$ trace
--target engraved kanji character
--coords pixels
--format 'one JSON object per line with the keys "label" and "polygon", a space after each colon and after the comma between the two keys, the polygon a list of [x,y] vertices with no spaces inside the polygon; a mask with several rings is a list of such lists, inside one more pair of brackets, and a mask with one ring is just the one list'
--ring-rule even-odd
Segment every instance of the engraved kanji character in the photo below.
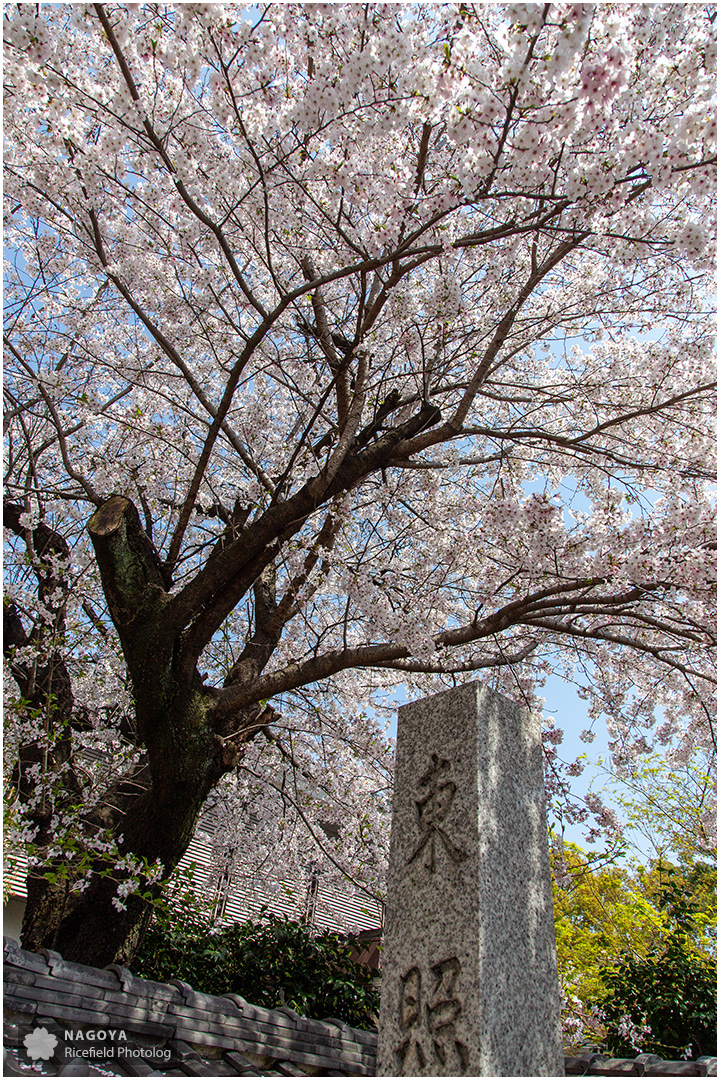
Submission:
{"label": "engraved kanji character", "polygon": [[433,873],[435,869],[436,840],[439,839],[451,860],[457,864],[468,858],[468,854],[453,843],[442,825],[450,811],[457,788],[454,782],[447,780],[441,781],[450,768],[448,760],[440,761],[437,754],[432,754],[431,765],[418,783],[422,786],[429,786],[428,794],[421,799],[415,801],[418,824],[421,834],[419,843],[406,861],[408,865],[425,852],[424,865]]}
{"label": "engraved kanji character", "polygon": [[416,1027],[421,1016],[422,976],[418,967],[413,967],[400,979],[399,1026],[403,1032],[408,1032],[407,1036],[396,1048],[395,1052],[400,1075],[412,1076],[418,1075],[425,1065],[426,1057]]}
{"label": "engraved kanji character", "polygon": [[441,1064],[450,1068],[450,1074],[454,1074],[456,1069],[461,1076],[467,1067],[469,1056],[467,1046],[457,1037],[456,1023],[462,1012],[462,1002],[455,994],[456,983],[461,967],[458,957],[452,957],[433,965],[431,970],[435,978],[430,1004],[426,1004],[426,1025],[431,1036],[436,1060]]}

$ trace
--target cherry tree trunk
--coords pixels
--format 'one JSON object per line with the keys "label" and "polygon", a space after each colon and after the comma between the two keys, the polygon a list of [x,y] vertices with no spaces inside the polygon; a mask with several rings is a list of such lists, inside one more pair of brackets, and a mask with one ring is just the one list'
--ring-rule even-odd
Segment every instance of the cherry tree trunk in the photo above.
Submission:
{"label": "cherry tree trunk", "polygon": [[[53,871],[54,866],[46,865],[29,877],[28,898],[22,929],[22,945],[29,950],[54,949],[66,959],[95,966],[104,966],[111,963],[131,964],[152,913],[152,900],[161,894],[161,884],[156,884],[143,891],[151,893],[150,900],[133,893],[124,897],[118,894],[118,886],[128,874],[121,872],[94,875],[85,891],[71,891],[70,883],[60,878],[55,884],[41,874]],[[200,808],[209,788],[214,771],[207,772],[207,759],[194,761],[195,769],[185,768],[182,775],[136,796],[118,827],[122,832],[121,850],[149,861],[161,860],[168,874],[178,864],[191,840]]]}
{"label": "cherry tree trunk", "polygon": [[[136,869],[121,865],[125,854],[135,863],[162,864],[162,881],[177,866],[192,838],[200,810],[211,788],[237,760],[238,751],[217,735],[212,713],[213,695],[204,688],[194,663],[189,663],[177,643],[177,634],[165,615],[167,596],[161,563],[142,527],[133,503],[117,495],[102,505],[88,524],[100,569],[109,610],[119,634],[133,688],[137,745],[143,754],[142,761],[116,782],[102,803],[88,814],[87,822],[110,830],[119,851],[118,865],[97,860],[91,877],[75,882],[58,873],[56,864],[40,865],[31,879],[22,934],[23,946],[29,949],[52,948],[69,960],[96,965],[131,961],[152,912],[152,901],[162,892],[159,881],[143,883]],[[131,884],[134,878],[140,879],[140,889]]]}

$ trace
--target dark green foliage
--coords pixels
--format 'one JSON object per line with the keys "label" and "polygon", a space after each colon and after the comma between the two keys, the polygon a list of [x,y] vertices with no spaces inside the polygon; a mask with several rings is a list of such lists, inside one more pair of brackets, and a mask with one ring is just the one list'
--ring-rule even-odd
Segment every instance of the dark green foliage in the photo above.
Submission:
{"label": "dark green foliage", "polygon": [[[698,949],[695,941],[700,911],[696,895],[706,892],[714,876],[709,867],[698,865],[689,873],[670,866],[663,867],[663,882],[657,896],[657,905],[669,916],[670,930],[642,957],[625,954],[601,971],[605,992],[600,1004],[608,1032],[607,1045],[611,1053],[620,1056],[635,1056],[640,1041],[643,1052],[656,1053],[666,1058],[693,1057],[716,1054],[716,994],[717,964],[715,958]],[[689,878],[701,888],[688,892]],[[644,1028],[650,1030],[638,1037],[632,1031]]]}
{"label": "dark green foliage", "polygon": [[283,1002],[301,1014],[317,1018],[334,1017],[358,1027],[374,1026],[379,1002],[379,993],[370,970],[354,962],[350,944],[331,931],[316,934],[304,924],[278,918],[267,913],[264,922],[236,925],[227,931],[225,937],[233,959],[233,990],[258,1004],[273,1006]]}
{"label": "dark green foliage", "polygon": [[190,904],[157,913],[132,966],[136,974],[159,981],[177,978],[186,981],[195,989],[211,994],[238,993],[254,1004],[271,1008],[284,1004],[305,1016],[318,1019],[333,1017],[358,1028],[375,1027],[379,996],[371,970],[353,961],[351,941],[329,931],[318,933],[308,926],[264,912],[260,921],[238,924],[218,930],[207,917]]}
{"label": "dark green foliage", "polygon": [[138,975],[161,982],[176,978],[187,982],[194,988],[212,994],[220,994],[229,992],[227,969],[229,952],[211,918],[188,889],[184,887],[168,895],[169,905],[157,908],[152,921],[133,960],[132,969]]}

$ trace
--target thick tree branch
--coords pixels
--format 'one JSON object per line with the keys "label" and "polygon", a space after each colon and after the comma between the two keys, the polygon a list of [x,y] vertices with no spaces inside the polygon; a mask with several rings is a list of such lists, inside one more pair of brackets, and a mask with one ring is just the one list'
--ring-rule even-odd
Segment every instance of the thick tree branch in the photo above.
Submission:
{"label": "thick tree branch", "polygon": [[[220,715],[229,710],[294,689],[353,667],[371,667],[394,666],[395,662],[412,659],[409,651],[404,645],[387,643],[332,650],[320,656],[289,664],[281,670],[261,676],[246,687],[228,687],[219,692],[214,710]],[[539,625],[534,616],[548,608],[570,613],[598,586],[603,584],[602,578],[582,582],[576,581],[541,590],[507,604],[492,615],[465,625],[437,633],[432,639],[436,649],[450,648],[486,639],[517,625]],[[595,612],[613,611],[644,595],[645,589],[633,589],[626,592],[592,597]]]}
{"label": "thick tree branch", "polygon": [[[119,494],[108,499],[89,520],[87,527],[93,546],[110,614],[131,667],[138,653],[146,648],[141,629],[150,622],[160,627],[164,625],[160,617],[167,602],[165,571],[155,549],[143,530],[137,510],[130,500]],[[172,634],[162,633],[156,644],[167,649],[172,647]]]}

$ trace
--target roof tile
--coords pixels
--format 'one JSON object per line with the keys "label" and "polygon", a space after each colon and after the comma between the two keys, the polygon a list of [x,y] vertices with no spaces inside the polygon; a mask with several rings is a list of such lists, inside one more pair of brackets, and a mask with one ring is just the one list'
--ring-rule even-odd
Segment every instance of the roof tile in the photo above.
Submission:
{"label": "roof tile", "polygon": [[705,1064],[692,1061],[662,1061],[650,1063],[645,1070],[645,1076],[704,1076],[708,1075],[707,1068]]}
{"label": "roof tile", "polygon": [[66,980],[73,984],[80,982],[108,989],[119,989],[119,983],[116,975],[106,969],[99,969],[63,960],[58,954],[49,950],[42,950],[48,958],[48,973],[54,978]]}
{"label": "roof tile", "polygon": [[47,962],[41,955],[23,951],[14,939],[8,938],[4,938],[4,962],[11,964],[14,968],[18,968],[45,973],[49,972],[49,967]]}
{"label": "roof tile", "polygon": [[276,1069],[280,1075],[300,1077],[306,1075],[302,1070],[295,1068],[290,1062],[276,1062]]}
{"label": "roof tile", "polygon": [[594,1076],[641,1076],[644,1072],[644,1066],[637,1063],[635,1059],[629,1059],[607,1058],[602,1057],[596,1059],[590,1063],[587,1071],[587,1075]]}

